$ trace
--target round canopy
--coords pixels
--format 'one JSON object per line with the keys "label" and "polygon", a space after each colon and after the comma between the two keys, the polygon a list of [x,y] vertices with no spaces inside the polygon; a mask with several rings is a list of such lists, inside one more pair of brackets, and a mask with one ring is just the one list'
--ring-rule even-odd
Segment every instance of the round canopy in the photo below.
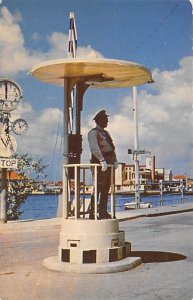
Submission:
{"label": "round canopy", "polygon": [[141,65],[132,62],[119,60],[109,59],[88,59],[72,58],[70,59],[58,59],[44,62],[40,64],[33,67],[31,73],[34,77],[43,82],[55,84],[60,86],[64,86],[64,78],[75,78],[77,83],[82,81],[88,84],[92,87],[99,88],[112,88],[136,86],[153,81],[151,71],[147,68]]}

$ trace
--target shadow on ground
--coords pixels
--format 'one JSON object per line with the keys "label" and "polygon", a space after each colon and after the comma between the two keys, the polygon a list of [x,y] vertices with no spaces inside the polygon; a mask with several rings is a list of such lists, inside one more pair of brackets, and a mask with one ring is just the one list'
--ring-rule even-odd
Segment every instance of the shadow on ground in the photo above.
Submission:
{"label": "shadow on ground", "polygon": [[156,263],[170,262],[174,261],[183,260],[187,258],[187,257],[181,254],[168,252],[150,251],[132,251],[130,255],[132,257],[141,257],[142,262],[145,263],[153,263],[158,262]]}

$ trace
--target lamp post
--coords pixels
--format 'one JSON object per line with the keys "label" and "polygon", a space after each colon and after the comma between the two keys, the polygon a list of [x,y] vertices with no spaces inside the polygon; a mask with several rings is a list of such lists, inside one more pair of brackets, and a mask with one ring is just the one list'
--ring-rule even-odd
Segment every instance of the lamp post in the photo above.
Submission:
{"label": "lamp post", "polygon": [[186,191],[188,188],[188,173],[184,172],[186,173],[184,173],[186,177],[185,178],[186,186],[185,184]]}
{"label": "lamp post", "polygon": [[139,163],[137,151],[139,146],[138,135],[138,120],[137,101],[137,89],[135,85],[132,89],[133,95],[133,103],[134,121],[134,150],[136,150],[136,154],[134,154],[135,170],[135,196],[136,208],[139,209],[140,207],[140,180],[139,167]]}

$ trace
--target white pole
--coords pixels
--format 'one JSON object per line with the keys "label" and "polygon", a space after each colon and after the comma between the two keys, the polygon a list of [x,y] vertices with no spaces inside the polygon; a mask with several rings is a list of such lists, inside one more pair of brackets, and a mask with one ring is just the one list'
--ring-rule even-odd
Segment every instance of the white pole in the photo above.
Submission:
{"label": "white pole", "polygon": [[[137,89],[135,85],[133,88],[133,103],[134,121],[134,150],[138,150],[139,145],[138,136],[138,119],[137,102]],[[138,155],[136,154],[134,154],[135,170],[135,196],[136,208],[139,209],[140,207],[140,186],[139,169],[139,164]]]}
{"label": "white pole", "polygon": [[137,89],[135,85],[133,88],[133,103],[134,119],[134,149],[137,150],[138,148],[138,119],[137,104]]}
{"label": "white pole", "polygon": [[163,180],[158,181],[160,182],[160,206],[163,206]]}
{"label": "white pole", "polygon": [[75,189],[74,193],[75,197],[75,218],[77,221],[78,215],[78,200],[77,196],[78,192],[78,188],[77,175],[77,164],[74,168],[75,176]]}
{"label": "white pole", "polygon": [[7,186],[7,169],[5,168],[0,169],[2,170],[2,190],[0,196],[0,222],[5,223],[7,223],[7,193],[8,195]]}
{"label": "white pole", "polygon": [[97,165],[95,165],[94,168],[94,212],[95,216],[94,217],[96,221],[97,219],[97,212],[98,196],[98,192],[97,179],[98,181],[97,174]]}

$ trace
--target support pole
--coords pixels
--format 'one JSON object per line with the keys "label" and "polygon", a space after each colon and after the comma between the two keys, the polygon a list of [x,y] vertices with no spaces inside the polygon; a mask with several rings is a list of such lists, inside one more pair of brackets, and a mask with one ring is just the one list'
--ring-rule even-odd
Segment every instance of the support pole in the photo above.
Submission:
{"label": "support pole", "polygon": [[161,180],[159,181],[160,185],[160,206],[163,206],[163,180]]}
{"label": "support pole", "polygon": [[184,203],[184,190],[183,179],[181,179],[180,182],[180,187],[181,199],[181,203]]}
{"label": "support pole", "polygon": [[[138,120],[137,103],[137,89],[134,85],[133,90],[133,103],[134,121],[134,150],[138,150],[139,145],[138,140]],[[136,208],[139,209],[140,207],[140,186],[139,169],[139,164],[138,155],[136,154],[134,155],[135,169],[135,198]]]}
{"label": "support pole", "polygon": [[0,201],[1,205],[0,210],[0,221],[4,223],[7,223],[7,170],[6,168],[2,168],[2,189]]}
{"label": "support pole", "polygon": [[[69,159],[68,140],[68,130],[69,116],[69,112],[68,110],[71,97],[71,93],[70,80],[67,78],[65,78],[64,81],[64,121],[63,119],[64,127],[63,147],[63,153],[64,157],[63,161],[64,165],[68,164],[69,163]],[[68,217],[69,195],[68,190],[68,168],[64,168],[63,181],[63,216],[66,220]]]}
{"label": "support pole", "polygon": [[[89,86],[83,82],[77,82],[76,85],[76,134],[80,135],[81,133],[81,114],[83,101],[83,97],[85,92]],[[77,199],[79,199],[78,202],[78,213],[77,217],[80,217],[80,168],[78,168],[77,171],[77,186],[78,184],[77,193]],[[79,154],[80,156],[81,158],[81,154]]]}
{"label": "support pole", "polygon": [[95,165],[94,168],[94,193],[95,191],[94,196],[94,219],[97,220],[97,216],[98,204],[98,193],[97,178],[98,180],[97,175],[97,165]]}

